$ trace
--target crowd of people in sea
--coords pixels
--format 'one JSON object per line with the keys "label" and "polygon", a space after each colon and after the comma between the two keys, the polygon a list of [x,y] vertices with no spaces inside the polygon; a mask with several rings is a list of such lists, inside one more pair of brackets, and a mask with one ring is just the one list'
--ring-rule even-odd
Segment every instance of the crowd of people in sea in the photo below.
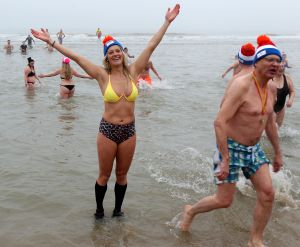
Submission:
{"label": "crowd of people in sea", "polygon": [[[285,71],[289,66],[286,54],[278,49],[273,41],[266,35],[259,35],[257,39],[257,47],[250,43],[241,44],[236,56],[236,61],[222,75],[223,79],[229,71],[233,70],[233,74],[228,83],[217,115],[214,122],[217,146],[213,161],[214,179],[217,186],[216,193],[201,199],[193,205],[185,205],[178,227],[183,231],[189,231],[193,220],[196,215],[218,209],[229,207],[233,201],[240,170],[252,183],[257,195],[253,216],[253,224],[248,242],[248,246],[262,247],[264,231],[270,218],[274,201],[274,190],[269,165],[272,164],[274,173],[281,170],[283,163],[278,133],[278,129],[283,123],[285,108],[293,105],[295,91],[292,78]],[[36,30],[31,28],[31,34],[36,38],[46,43],[48,49],[55,49],[64,56],[61,67],[52,72],[36,75],[34,67],[34,59],[28,56],[28,63],[24,71],[25,86],[29,89],[34,89],[35,82],[40,78],[56,76],[61,76],[60,92],[61,98],[69,98],[74,95],[75,85],[72,77],[93,79],[98,82],[105,105],[97,136],[97,146],[99,166],[99,173],[95,183],[95,193],[96,205],[95,218],[100,221],[105,215],[103,203],[114,162],[116,162],[115,170],[116,180],[114,189],[115,195],[115,206],[111,217],[123,217],[122,205],[127,188],[127,175],[130,168],[136,147],[135,110],[135,103],[139,95],[139,80],[144,80],[151,84],[152,80],[149,74],[151,69],[160,81],[161,78],[150,59],[152,54],[163,38],[168,28],[178,15],[181,7],[177,4],[174,8],[168,9],[162,25],[138,56],[133,56],[128,53],[128,48],[124,47],[117,39],[108,35],[102,39],[102,32],[99,27],[96,32],[97,38],[103,42],[103,66],[98,66],[83,56],[76,53],[63,45],[63,40],[66,36],[61,29],[57,34],[58,40],[53,40],[46,29]],[[266,156],[259,142],[262,136],[264,131],[274,148],[274,155],[272,163]],[[30,49],[35,41],[29,34],[20,47],[22,53],[27,51],[26,41]],[[86,74],[80,74],[69,65],[72,60],[84,70]],[[9,39],[4,47],[8,55],[14,49]],[[127,58],[135,58],[134,62],[128,63]]]}
{"label": "crowd of people in sea", "polygon": [[[82,75],[76,72],[70,65],[71,60],[67,57],[62,59],[62,64],[61,69],[56,70],[47,74],[36,75],[34,66],[35,60],[31,57],[27,57],[28,63],[24,70],[24,76],[25,86],[29,89],[34,89],[35,82],[38,81],[40,82],[39,78],[50,77],[60,75],[61,80],[60,89],[60,98],[69,98],[73,96],[75,91],[75,87],[74,80],[72,80],[73,76],[83,78],[94,79],[87,75]],[[152,61],[149,60],[147,64],[138,78],[137,85],[138,87],[142,83],[152,86],[153,81],[150,75],[150,70],[155,74],[160,81],[162,80],[154,66]],[[22,55],[27,55],[28,49],[32,49],[35,41],[31,35],[28,35],[25,39],[20,46],[20,51]],[[7,40],[7,44],[3,46],[7,54],[12,54],[14,47],[11,43],[11,40]],[[129,59],[135,58],[134,56],[129,54],[128,48],[122,46],[122,51],[126,58],[127,59],[126,63],[129,64],[130,63]],[[63,40],[66,36],[64,32],[60,28],[60,31],[56,34],[57,38],[59,44],[63,45]],[[96,33],[97,39],[101,41],[102,31],[98,27]],[[50,53],[54,51],[53,45],[47,43],[45,47]],[[103,45],[109,39],[113,39],[113,36],[107,35],[104,40]],[[49,30],[45,28],[45,32],[49,34]]]}

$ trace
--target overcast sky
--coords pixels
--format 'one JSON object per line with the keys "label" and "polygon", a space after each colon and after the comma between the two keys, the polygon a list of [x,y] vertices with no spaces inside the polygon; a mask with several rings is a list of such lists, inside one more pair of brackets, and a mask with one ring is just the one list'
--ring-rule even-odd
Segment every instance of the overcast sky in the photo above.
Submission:
{"label": "overcast sky", "polygon": [[21,32],[25,34],[30,27],[38,28],[43,27],[49,28],[50,32],[57,32],[61,27],[65,33],[77,32],[90,33],[95,33],[96,28],[99,26],[104,33],[131,33],[135,32],[144,33],[151,33],[157,30],[163,22],[165,13],[168,7],[174,6],[177,3],[181,4],[181,12],[168,32],[185,33],[214,34],[254,34],[263,33],[286,34],[300,34],[300,0],[294,0],[184,0],[105,0],[10,0],[0,0],[1,4],[0,24],[0,32],[5,33]]}

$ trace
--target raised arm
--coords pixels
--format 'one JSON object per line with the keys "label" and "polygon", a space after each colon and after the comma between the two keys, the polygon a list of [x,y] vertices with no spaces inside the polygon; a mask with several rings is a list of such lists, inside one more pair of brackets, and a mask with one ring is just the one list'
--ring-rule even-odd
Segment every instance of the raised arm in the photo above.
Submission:
{"label": "raised arm", "polygon": [[61,69],[58,69],[54,71],[47,74],[41,74],[37,76],[41,78],[48,77],[52,77],[60,74],[61,73]]}
{"label": "raised arm", "polygon": [[146,66],[148,62],[151,55],[162,39],[172,21],[176,18],[179,13],[180,9],[180,5],[176,3],[176,5],[172,10],[168,9],[166,14],[164,23],[159,30],[151,39],[148,43],[146,47],[138,57],[135,62],[130,65],[130,71],[135,78],[141,73]]}
{"label": "raised arm", "polygon": [[286,105],[288,106],[286,107],[291,107],[293,103],[295,95],[295,90],[294,86],[293,81],[290,76],[286,75],[287,80],[289,88],[289,98]]}
{"label": "raised arm", "polygon": [[104,84],[104,80],[106,72],[105,71],[102,67],[96,65],[84,57],[77,54],[69,49],[65,48],[64,46],[59,44],[58,42],[52,41],[52,40],[49,34],[43,29],[40,30],[42,31],[38,31],[31,28],[31,32],[33,36],[47,43],[53,47],[61,53],[67,57],[68,57],[78,64],[85,72],[93,78],[98,80],[99,83]]}

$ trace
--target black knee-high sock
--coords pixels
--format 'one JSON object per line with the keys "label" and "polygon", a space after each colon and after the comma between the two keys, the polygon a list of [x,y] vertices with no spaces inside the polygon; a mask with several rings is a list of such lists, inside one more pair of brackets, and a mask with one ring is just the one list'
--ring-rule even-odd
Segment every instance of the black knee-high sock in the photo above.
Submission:
{"label": "black knee-high sock", "polygon": [[107,190],[107,185],[102,186],[97,183],[97,181],[96,180],[95,187],[95,193],[97,208],[95,215],[95,216],[102,217],[104,216],[104,212],[103,203],[104,197]]}
{"label": "black knee-high sock", "polygon": [[114,192],[115,190],[115,203],[114,216],[122,216],[118,214],[122,213],[121,212],[121,209],[124,197],[126,192],[127,186],[127,184],[123,185],[119,185],[117,182],[115,185]]}

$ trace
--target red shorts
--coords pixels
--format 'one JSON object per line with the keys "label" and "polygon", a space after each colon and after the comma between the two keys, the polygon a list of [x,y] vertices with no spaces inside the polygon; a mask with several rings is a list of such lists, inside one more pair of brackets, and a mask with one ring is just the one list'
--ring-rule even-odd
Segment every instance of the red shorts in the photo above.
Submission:
{"label": "red shorts", "polygon": [[152,80],[150,76],[151,75],[144,75],[142,76],[141,76],[137,79],[139,80],[143,80],[147,82],[147,84],[152,85]]}

